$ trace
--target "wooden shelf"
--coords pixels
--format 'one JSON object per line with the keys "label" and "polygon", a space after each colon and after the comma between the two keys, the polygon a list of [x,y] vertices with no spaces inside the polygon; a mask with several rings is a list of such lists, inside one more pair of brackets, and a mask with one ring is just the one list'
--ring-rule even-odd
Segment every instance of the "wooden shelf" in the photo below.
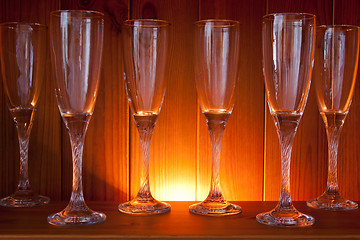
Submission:
{"label": "wooden shelf", "polygon": [[58,227],[50,225],[46,222],[46,217],[50,214],[61,210],[66,206],[67,202],[54,202],[46,206],[26,209],[0,208],[0,239],[108,239],[119,239],[124,238],[141,239],[150,237],[156,239],[169,239],[173,238],[180,239],[194,239],[198,238],[207,239],[287,239],[291,238],[298,239],[331,239],[360,238],[360,210],[341,212],[335,212],[315,210],[306,207],[305,202],[295,202],[294,205],[301,211],[309,214],[316,218],[314,226],[303,228],[279,228],[267,226],[257,223],[255,217],[257,213],[269,210],[276,206],[276,202],[235,202],[243,208],[243,214],[225,217],[206,217],[194,215],[188,212],[188,206],[194,202],[170,202],[172,209],[170,213],[156,216],[131,216],[117,212],[117,202],[87,202],[93,210],[104,212],[107,216],[106,222],[98,225],[77,227]]}

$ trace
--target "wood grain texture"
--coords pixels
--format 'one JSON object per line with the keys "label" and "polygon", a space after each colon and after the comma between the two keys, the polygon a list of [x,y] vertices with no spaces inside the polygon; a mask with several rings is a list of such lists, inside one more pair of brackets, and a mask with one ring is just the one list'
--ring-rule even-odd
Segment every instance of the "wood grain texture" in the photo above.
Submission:
{"label": "wood grain texture", "polygon": [[[84,195],[86,200],[96,199],[97,200],[117,200],[124,201],[128,199],[128,171],[129,167],[128,162],[128,144],[129,140],[128,135],[129,129],[128,106],[125,94],[122,76],[122,58],[120,50],[121,38],[120,23],[128,18],[129,1],[125,0],[118,1],[114,0],[72,1],[62,0],[62,9],[82,9],[99,11],[105,14],[104,33],[104,44],[100,83],[95,109],[86,134],[83,161],[83,179]],[[69,199],[71,191],[72,171],[71,152],[69,138],[64,126],[63,128],[63,166],[63,180],[62,184],[63,190],[63,199]]]}
{"label": "wood grain texture", "polygon": [[[34,191],[50,197],[53,200],[59,200],[61,196],[61,168],[60,119],[56,105],[53,82],[51,76],[50,53],[46,62],[42,63],[46,69],[40,94],[38,101],[37,110],[30,137],[29,152],[29,177],[31,186]],[[0,121],[0,150],[1,154],[0,167],[1,180],[0,187],[0,196],[3,197],[14,192],[17,184],[19,171],[19,148],[16,129],[7,107],[5,94],[3,90],[3,85],[0,84],[0,109],[1,114]],[[36,22],[49,25],[49,12],[58,8],[61,2],[57,0],[53,1],[37,0],[33,1],[15,0],[0,0],[0,22],[7,22],[11,21],[24,22]]]}
{"label": "wood grain texture", "polygon": [[[197,124],[197,104],[193,64],[193,36],[192,25],[198,18],[198,2],[190,0],[176,0],[172,1],[162,0],[133,0],[131,3],[131,18],[151,18],[167,20],[171,23],[171,42],[169,50],[167,70],[166,74],[167,82],[167,86],[163,104],[154,132],[151,144],[150,153],[150,187],[154,197],[161,200],[195,200],[196,184]],[[140,174],[140,149],[139,137],[136,128],[131,119],[130,143],[131,169],[130,167],[131,198],[137,194],[139,186]]]}
{"label": "wood grain texture", "polygon": [[[265,6],[265,0],[248,1],[244,0],[225,0],[227,1],[213,0],[211,1],[203,0],[200,3],[200,19],[230,19],[240,21],[240,57],[239,76],[237,83],[235,97],[234,109],[225,130],[221,152],[221,184],[224,195],[227,200],[262,200],[263,190],[263,140],[264,118],[264,86],[261,65],[261,18],[264,12]],[[211,171],[211,150],[208,132],[204,117],[200,113],[198,168],[198,200],[203,200],[207,195],[210,189]]]}
{"label": "wood grain texture", "polygon": [[[355,91],[352,104],[341,134],[340,139],[338,157],[338,175],[340,192],[349,199],[353,199],[357,200],[360,199],[360,194],[358,190],[360,187],[360,177],[359,179],[360,164],[358,160],[360,157],[360,140],[359,136],[360,132],[360,76],[360,69],[358,69]],[[354,0],[343,1],[335,0],[334,23],[337,24],[348,24],[360,26],[360,1]]]}
{"label": "wood grain texture", "polygon": [[[314,88],[311,86],[307,104],[296,135],[293,147],[291,166],[291,194],[293,200],[307,200],[318,196],[325,190],[327,171],[327,146],[325,130],[320,116],[318,110]],[[266,109],[265,144],[265,167],[264,200],[278,200],[280,195],[281,171],[281,162],[279,141],[276,132],[274,122],[270,115],[268,109]],[[332,0],[306,0],[302,1],[290,0],[268,0],[268,13],[285,12],[305,12],[315,14],[317,18],[317,24],[332,24]]]}
{"label": "wood grain texture", "polygon": [[195,202],[169,202],[172,206],[171,213],[151,216],[133,216],[119,213],[117,209],[117,202],[108,202],[88,202],[89,207],[106,214],[107,218],[104,223],[90,226],[74,227],[60,227],[49,225],[45,220],[49,212],[60,210],[65,206],[66,202],[53,202],[46,206],[39,208],[16,209],[10,208],[3,209],[0,218],[0,239],[118,239],[218,239],[333,239],[360,239],[360,223],[358,219],[360,210],[337,212],[316,210],[307,208],[305,202],[295,202],[294,205],[301,211],[305,211],[315,217],[316,221],[313,226],[304,228],[287,228],[271,227],[260,224],[255,220],[255,216],[260,212],[266,211],[275,206],[276,202],[260,202],[256,201],[246,202],[235,202],[244,208],[243,214],[226,217],[204,217],[189,213],[188,206]]}

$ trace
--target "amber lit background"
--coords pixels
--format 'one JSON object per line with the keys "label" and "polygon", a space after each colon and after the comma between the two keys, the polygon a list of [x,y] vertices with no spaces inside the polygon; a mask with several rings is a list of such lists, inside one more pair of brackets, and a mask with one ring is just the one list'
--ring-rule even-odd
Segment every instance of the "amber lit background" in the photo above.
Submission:
{"label": "amber lit background", "polygon": [[[105,13],[105,37],[101,81],[95,111],[86,136],[84,152],[84,192],[86,200],[108,200],[125,201],[137,193],[139,181],[139,137],[130,116],[122,79],[122,64],[120,48],[121,33],[119,26],[122,21],[129,18],[155,18],[169,20],[172,25],[172,41],[167,76],[168,82],[165,100],[152,139],[150,162],[150,185],[154,196],[162,200],[201,200],[205,198],[210,185],[210,147],[205,120],[198,108],[194,79],[193,58],[193,23],[199,19],[214,18],[234,19],[241,22],[241,59],[235,106],[225,131],[222,149],[221,178],[224,195],[229,200],[277,200],[280,192],[280,164],[279,145],[274,126],[266,104],[261,62],[261,18],[265,13],[284,12],[307,12],[316,14],[318,24],[351,24],[360,25],[360,0],[354,0],[81,0],[0,0],[0,22],[11,21],[34,21],[49,25],[49,11],[60,9],[90,9]],[[58,111],[53,88],[50,60],[44,64],[46,75],[30,140],[29,173],[33,189],[56,200],[68,200],[71,192],[72,169],[70,143]],[[291,170],[291,191],[294,200],[306,200],[317,196],[325,189],[327,169],[327,144],[324,126],[318,112],[314,92],[311,88],[308,103],[295,140]],[[358,81],[353,102],[340,139],[339,156],[339,179],[340,189],[344,196],[353,200],[360,200],[360,178],[358,174],[360,167],[360,90]],[[4,197],[13,192],[16,187],[19,163],[18,143],[15,127],[6,106],[5,94],[0,83],[0,197]]]}

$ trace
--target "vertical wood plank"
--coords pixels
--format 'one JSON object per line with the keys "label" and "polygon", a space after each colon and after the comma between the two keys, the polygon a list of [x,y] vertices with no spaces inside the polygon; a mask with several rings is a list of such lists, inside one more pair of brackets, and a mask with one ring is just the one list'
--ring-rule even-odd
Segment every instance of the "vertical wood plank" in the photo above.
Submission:
{"label": "vertical wood plank", "polygon": [[[128,199],[128,159],[129,155],[128,150],[128,136],[129,128],[127,100],[125,96],[124,86],[122,78],[122,59],[120,50],[121,44],[120,23],[128,18],[129,1],[125,0],[95,0],[91,1],[79,0],[76,1],[62,0],[62,9],[82,9],[99,11],[105,14],[104,41],[101,76],[98,95],[93,115],[89,125],[85,139],[85,143],[83,159],[83,183],[85,200],[117,200],[124,201]],[[63,126],[63,185],[63,199],[68,200],[71,192],[72,168],[70,143],[67,132]]]}
{"label": "vertical wood plank", "polygon": [[[293,200],[307,200],[318,196],[325,190],[327,173],[327,143],[325,131],[322,120],[319,113],[316,100],[315,89],[311,86],[307,104],[296,135],[293,147],[291,166],[291,194]],[[278,200],[280,195],[281,175],[281,164],[280,147],[273,119],[271,117],[268,109],[266,110],[265,143],[265,181],[264,200]],[[290,0],[268,0],[268,13],[285,12],[305,12],[315,14],[317,18],[317,24],[332,24],[332,0],[306,0],[302,1]]]}
{"label": "vertical wood plank", "polygon": [[[29,177],[31,186],[34,191],[49,197],[53,200],[60,200],[61,192],[61,143],[60,118],[57,110],[53,84],[51,77],[50,55],[48,55],[47,61],[42,63],[46,70],[43,83],[38,101],[37,110],[30,137],[29,154]],[[0,167],[1,182],[0,185],[0,196],[4,197],[14,192],[17,184],[19,172],[19,147],[15,125],[10,115],[6,102],[6,96],[3,90],[3,85],[0,83],[0,106],[1,110],[0,125],[0,150],[1,154]],[[60,0],[51,1],[41,0],[28,1],[20,0],[0,0],[0,22],[18,21],[27,22],[36,22],[48,25],[50,11],[58,9],[60,5]]]}
{"label": "vertical wood plank", "polygon": [[[339,186],[341,194],[345,197],[352,200],[360,200],[360,194],[358,190],[360,186],[360,177],[359,179],[360,164],[358,160],[360,157],[360,137],[359,139],[360,130],[360,69],[358,69],[357,80],[355,91],[351,107],[343,128],[340,138],[338,157],[338,170]],[[334,17],[334,24],[348,24],[360,26],[360,1],[356,0],[351,0],[345,1],[335,0]]]}
{"label": "vertical wood plank", "polygon": [[[192,24],[198,19],[198,2],[191,0],[175,0],[171,1],[163,0],[133,0],[131,3],[131,18],[151,18],[167,20],[171,22],[171,43],[169,51],[168,66],[166,75],[167,81],[167,87],[163,105],[154,132],[151,144],[150,155],[150,187],[154,197],[161,200],[195,200],[196,182],[196,162],[197,144],[196,137],[197,125],[196,127],[197,105],[193,65],[193,37]],[[140,156],[139,137],[136,128],[131,119],[131,130],[130,134],[131,144],[131,166],[130,171],[131,181],[131,197],[134,197],[138,192],[140,176]]]}
{"label": "vertical wood plank", "polygon": [[[228,0],[224,1],[216,0],[200,0],[200,19],[228,19],[237,20],[241,23],[240,30],[240,61],[239,78],[237,81],[234,109],[226,127],[224,134],[221,152],[221,184],[224,195],[227,200],[262,200],[263,190],[263,140],[264,118],[264,87],[261,64],[261,18],[265,10],[265,0],[255,0],[250,2],[245,0]],[[210,190],[211,168],[211,150],[208,132],[204,117],[199,112],[200,117],[199,138],[198,194],[198,200],[204,200]]]}

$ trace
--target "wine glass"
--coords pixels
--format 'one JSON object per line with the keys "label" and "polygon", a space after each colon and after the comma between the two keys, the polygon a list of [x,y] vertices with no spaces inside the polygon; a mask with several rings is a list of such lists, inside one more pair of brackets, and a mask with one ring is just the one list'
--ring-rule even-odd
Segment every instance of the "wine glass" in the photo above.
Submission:
{"label": "wine glass", "polygon": [[238,76],[239,50],[239,22],[230,20],[202,20],[195,23],[195,61],[196,83],[199,102],[202,112],[205,116],[211,141],[212,163],[212,172],[210,192],[207,197],[203,202],[191,205],[189,211],[195,214],[213,216],[223,216],[241,213],[241,207],[227,202],[222,194],[220,184],[220,155],[222,138],[225,127],[233,109],[235,84]]}
{"label": "wine glass", "polygon": [[0,24],[0,53],[3,84],[7,97],[8,106],[17,129],[20,151],[20,172],[19,181],[15,193],[0,200],[0,205],[8,207],[28,207],[44,205],[48,203],[50,199],[35,193],[31,190],[30,183],[28,177],[28,151],[30,134],[39,93],[45,70],[44,65],[46,61],[47,51],[47,26],[35,23],[19,23],[13,22],[11,23],[4,23]]}
{"label": "wine glass", "polygon": [[292,203],[290,192],[290,167],[292,147],[293,141],[307,101],[310,84],[314,53],[315,27],[315,16],[310,14],[294,13],[286,13],[282,14],[270,14],[263,17],[262,28],[263,64],[263,70],[265,81],[268,106],[276,127],[281,149],[282,174],[281,193],[279,202],[275,209],[265,213],[258,214],[256,217],[258,222],[269,225],[299,227],[312,225],[314,222],[314,218],[308,215],[303,214],[296,210]]}
{"label": "wine glass", "polygon": [[166,83],[165,78],[165,67],[167,59],[169,38],[169,23],[162,20],[139,19],[125,21],[122,26],[124,70],[124,78],[126,91],[133,118],[139,133],[142,153],[141,172],[141,177],[139,190],[137,196],[132,200],[119,205],[118,207],[119,211],[129,214],[158,214],[170,211],[170,205],[166,203],[158,201],[152,197],[149,184],[149,153],[152,134],[158,115],[159,115],[165,92]]}
{"label": "wine glass", "polygon": [[73,164],[73,175],[72,192],[70,201],[66,208],[60,212],[48,216],[47,222],[54,225],[83,225],[94,224],[103,222],[106,218],[105,214],[101,213],[95,212],[88,208],[84,200],[82,186],[82,163],[83,145],[86,132],[89,123],[93,112],[97,94],[100,74],[103,43],[104,22],[102,13],[92,11],[70,10],[60,10],[51,12],[50,17],[50,37],[53,69],[55,73],[55,91],[58,105],[61,115],[69,134],[71,143]]}
{"label": "wine glass", "polygon": [[329,158],[328,167],[327,187],[324,193],[317,198],[307,201],[307,205],[312,208],[334,210],[349,210],[358,208],[357,203],[345,199],[340,195],[337,180],[337,163],[338,145],[341,131],[352,101],[354,90],[358,65],[359,47],[359,27],[355,26],[339,25],[334,25],[330,26],[321,26],[317,28],[316,37],[315,60],[314,73],[313,75],[315,84],[319,110],[325,124],[326,128],[328,143],[328,154]]}

